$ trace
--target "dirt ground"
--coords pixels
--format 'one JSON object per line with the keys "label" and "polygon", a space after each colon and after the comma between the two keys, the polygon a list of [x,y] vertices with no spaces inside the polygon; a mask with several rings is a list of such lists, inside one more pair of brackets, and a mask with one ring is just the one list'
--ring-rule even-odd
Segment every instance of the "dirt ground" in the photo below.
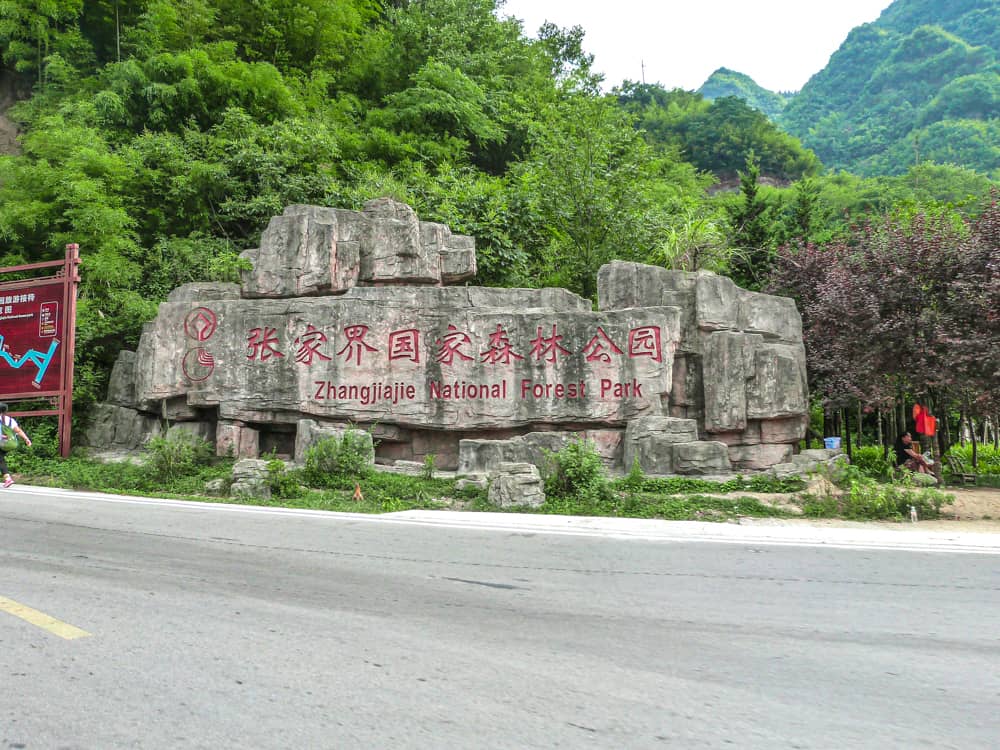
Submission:
{"label": "dirt ground", "polygon": [[[971,527],[963,530],[974,530],[1000,532],[1000,488],[977,487],[979,488],[945,488],[945,492],[955,496],[955,502],[942,508],[942,514],[947,520],[928,522],[926,525],[939,524],[946,528]],[[974,529],[970,526],[980,527]]]}

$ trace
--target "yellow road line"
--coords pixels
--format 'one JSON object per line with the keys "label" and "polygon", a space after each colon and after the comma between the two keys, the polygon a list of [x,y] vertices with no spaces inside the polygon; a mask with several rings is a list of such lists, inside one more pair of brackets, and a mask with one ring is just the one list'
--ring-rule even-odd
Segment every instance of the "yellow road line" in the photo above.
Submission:
{"label": "yellow road line", "polygon": [[0,596],[0,611],[7,612],[66,640],[70,640],[92,636],[88,632],[58,620],[44,613],[2,596]]}

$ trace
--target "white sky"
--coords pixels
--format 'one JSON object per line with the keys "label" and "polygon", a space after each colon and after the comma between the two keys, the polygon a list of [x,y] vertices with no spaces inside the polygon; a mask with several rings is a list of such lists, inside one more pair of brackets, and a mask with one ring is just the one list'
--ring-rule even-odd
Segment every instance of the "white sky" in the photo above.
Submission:
{"label": "white sky", "polygon": [[713,71],[722,66],[748,75],[763,87],[775,91],[795,91],[824,66],[853,27],[876,20],[892,0],[508,0],[499,13],[522,19],[526,35],[533,37],[543,22],[549,20],[561,27],[582,26],[586,32],[584,49],[595,56],[595,68],[604,74],[606,90],[628,78],[641,82],[645,64],[645,82],[692,90],[699,88]]}

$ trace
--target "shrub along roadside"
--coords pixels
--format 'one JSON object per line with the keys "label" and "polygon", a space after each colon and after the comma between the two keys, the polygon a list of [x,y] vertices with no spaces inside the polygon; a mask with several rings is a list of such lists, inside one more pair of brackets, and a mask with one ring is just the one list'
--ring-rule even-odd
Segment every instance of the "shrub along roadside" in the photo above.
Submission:
{"label": "shrub along roadside", "polygon": [[867,476],[857,466],[844,466],[829,475],[833,486],[840,488],[841,492],[827,492],[820,495],[803,495],[803,512],[808,517],[836,517],[858,520],[903,520],[909,518],[911,505],[915,508],[920,519],[935,519],[940,517],[940,508],[954,497],[932,488],[915,488],[905,480],[895,483],[881,483]]}
{"label": "shrub along roadside", "polygon": [[[805,487],[801,479],[780,480],[762,475],[719,482],[687,477],[649,478],[634,468],[626,477],[611,481],[592,445],[579,440],[551,458],[546,480],[548,499],[540,508],[510,510],[551,514],[655,518],[675,520],[726,520],[740,516],[787,517],[795,516],[781,506]],[[344,436],[337,445],[320,441],[304,468],[291,468],[273,457],[268,464],[272,500],[255,502],[285,507],[373,513],[418,509],[451,508],[497,511],[488,501],[486,491],[472,488],[457,491],[454,479],[434,478],[429,471],[418,477],[375,470],[369,465],[370,454],[360,441]],[[205,486],[208,481],[231,478],[233,460],[214,457],[207,446],[185,434],[173,435],[151,443],[141,462],[101,463],[77,456],[64,460],[50,456],[47,451],[20,451],[10,458],[13,470],[27,483],[75,489],[163,497],[174,497],[238,503],[243,500],[205,496]],[[802,497],[806,516],[860,519],[903,519],[909,516],[909,505],[915,505],[921,518],[936,518],[948,496],[935,490],[916,490],[905,485],[881,484],[865,476],[857,467],[847,467],[830,478],[842,487],[844,493]],[[775,504],[745,496],[749,493],[783,493]],[[363,500],[354,500],[355,487],[360,487]]]}

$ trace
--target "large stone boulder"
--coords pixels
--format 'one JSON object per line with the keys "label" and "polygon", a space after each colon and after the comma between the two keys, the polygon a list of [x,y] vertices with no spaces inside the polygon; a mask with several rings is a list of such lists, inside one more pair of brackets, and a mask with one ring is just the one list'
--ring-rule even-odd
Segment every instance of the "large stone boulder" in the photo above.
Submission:
{"label": "large stone boulder", "polygon": [[[423,461],[432,455],[440,468],[479,474],[510,462],[544,465],[544,451],[557,451],[574,434],[593,440],[609,468],[626,472],[636,459],[646,473],[721,471],[730,467],[762,469],[789,461],[806,428],[808,404],[801,320],[791,300],[739,289],[730,279],[706,272],[690,273],[615,261],[598,272],[598,312],[589,301],[564,290],[443,286],[472,276],[476,267],[474,241],[437,223],[421,221],[410,206],[380,197],[359,211],[304,205],[289,206],[264,229],[259,247],[243,253],[251,263],[240,284],[187,284],[173,291],[143,332],[135,358],[123,354],[113,374],[108,403],[139,416],[195,424],[213,419],[217,451],[250,458],[271,447],[291,455],[291,431],[296,430],[294,456],[298,462],[317,436],[351,422],[377,434],[380,461]],[[124,414],[114,432],[131,442],[130,429]],[[706,442],[715,447],[676,448]],[[533,439],[519,433],[551,434]]]}
{"label": "large stone boulder", "polygon": [[690,443],[698,440],[697,424],[695,420],[656,416],[645,416],[633,420],[627,425],[624,442],[624,470],[629,471],[636,462],[643,473],[650,475],[665,475],[674,473],[673,456],[673,446],[678,443]]}
{"label": "large stone boulder", "polygon": [[84,442],[87,446],[101,450],[134,450],[142,447],[152,438],[162,433],[162,424],[159,419],[129,408],[105,403],[94,405],[90,413],[90,420],[84,434]]}
{"label": "large stone boulder", "polygon": [[243,459],[235,463],[232,472],[232,481],[230,487],[230,495],[237,498],[270,501],[271,491],[268,479],[267,461],[258,459]]}
{"label": "large stone boulder", "polygon": [[124,350],[120,351],[113,367],[109,382],[107,399],[106,403],[112,405],[126,407],[134,409],[136,406],[135,375],[136,355],[133,351]]}
{"label": "large stone boulder", "polygon": [[759,468],[785,460],[794,446],[804,437],[808,412],[808,397],[801,319],[792,300],[740,289],[730,279],[707,272],[689,273],[648,268],[634,263],[614,262],[603,267],[598,275],[600,309],[636,308],[671,303],[681,308],[682,336],[674,362],[667,412],[668,416],[698,420],[700,437],[727,444],[737,466]]}
{"label": "large stone boulder", "polygon": [[504,462],[491,474],[488,495],[489,502],[500,508],[524,506],[537,507],[545,502],[544,483],[536,466],[526,463],[510,463]]}
{"label": "large stone boulder", "polygon": [[529,433],[511,438],[501,439],[467,438],[459,441],[458,474],[472,476],[487,474],[496,470],[501,463],[530,463],[545,472],[551,463],[551,456],[563,450],[572,440],[582,440],[591,444],[609,471],[621,467],[622,434],[621,430],[587,430],[576,432],[550,431]]}
{"label": "large stone boulder", "polygon": [[243,295],[247,297],[287,298],[344,292],[360,283],[394,283],[433,284],[452,283],[473,277],[477,271],[473,238],[455,235],[444,225],[420,221],[411,207],[387,197],[367,202],[362,212],[305,205],[288,206],[281,216],[273,217],[262,234],[259,248],[246,251],[242,254],[254,267],[243,274]]}
{"label": "large stone boulder", "polygon": [[[341,296],[282,300],[224,300],[196,306],[191,303],[164,303],[140,341],[136,369],[136,399],[140,406],[155,413],[164,399],[183,397],[191,408],[218,407],[220,419],[248,423],[297,422],[302,416],[440,430],[504,429],[526,425],[567,424],[621,426],[636,416],[659,413],[671,386],[673,351],[679,332],[679,310],[666,307],[596,313],[582,311],[570,294],[530,290],[495,290],[473,294],[461,288],[419,287],[356,288]],[[492,307],[477,307],[476,301],[492,303]]]}
{"label": "large stone boulder", "polygon": [[672,446],[674,473],[682,475],[717,475],[730,473],[732,469],[727,446],[723,443],[711,441],[695,441],[697,442],[679,443]]}
{"label": "large stone boulder", "polygon": [[774,465],[787,462],[793,458],[793,446],[785,444],[769,444],[759,443],[751,445],[742,445],[729,447],[729,458],[734,468],[753,471],[762,470]]}
{"label": "large stone boulder", "polygon": [[524,463],[533,465],[540,469],[545,467],[547,456],[562,451],[574,436],[571,432],[537,432],[502,440],[480,439],[460,439],[458,473],[466,475],[488,474],[497,470],[502,463],[520,464]]}

